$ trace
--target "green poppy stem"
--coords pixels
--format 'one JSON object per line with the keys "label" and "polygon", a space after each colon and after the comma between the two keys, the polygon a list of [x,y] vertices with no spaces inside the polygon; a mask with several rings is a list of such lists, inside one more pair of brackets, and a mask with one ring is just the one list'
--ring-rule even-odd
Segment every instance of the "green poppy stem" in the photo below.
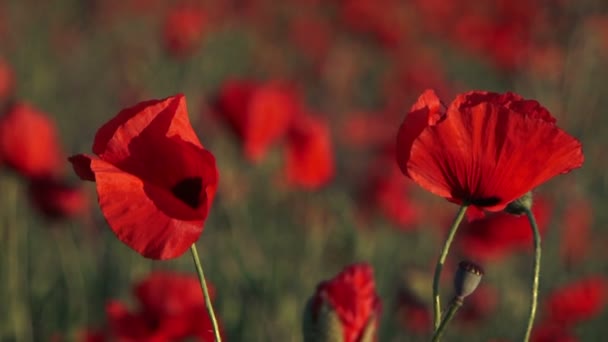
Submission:
{"label": "green poppy stem", "polygon": [[213,325],[213,329],[216,342],[221,342],[221,338],[217,322],[211,300],[207,286],[203,270],[197,250],[195,242],[190,248],[191,252],[197,271],[204,297],[206,308]]}
{"label": "green poppy stem", "polygon": [[533,234],[534,254],[532,288],[528,322],[525,334],[523,341],[526,342],[529,340],[533,326],[537,308],[538,293],[540,273],[541,255],[541,239],[538,227],[532,211],[526,207],[525,211],[531,226]]}
{"label": "green poppy stem", "polygon": [[432,341],[435,342],[439,342],[442,336],[445,331],[447,326],[453,318],[458,310],[463,304],[463,299],[457,296],[451,303],[449,308],[434,335]]}
{"label": "green poppy stem", "polygon": [[434,318],[434,331],[438,331],[441,321],[441,308],[439,290],[440,277],[444,265],[452,242],[456,232],[465,214],[468,207],[468,204],[463,204],[460,208],[450,228],[447,238],[445,242],[438,261],[436,265],[433,281],[433,296]]}

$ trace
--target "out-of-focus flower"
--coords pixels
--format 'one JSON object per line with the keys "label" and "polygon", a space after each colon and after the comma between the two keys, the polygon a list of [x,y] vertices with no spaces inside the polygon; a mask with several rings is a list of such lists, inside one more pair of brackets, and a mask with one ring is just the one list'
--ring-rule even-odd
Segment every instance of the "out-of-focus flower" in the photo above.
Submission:
{"label": "out-of-focus flower", "polygon": [[318,16],[308,15],[302,15],[299,13],[294,16],[290,22],[290,39],[292,43],[298,47],[302,54],[316,65],[318,65],[324,60],[328,53],[331,46],[332,36],[331,28],[328,23]]}
{"label": "out-of-focus flower", "polygon": [[563,260],[567,265],[572,265],[581,261],[588,253],[591,243],[590,236],[593,218],[592,206],[587,200],[579,199],[570,201],[565,209],[563,216],[560,244],[560,253]]}
{"label": "out-of-focus flower", "polygon": [[578,323],[592,318],[599,314],[606,306],[608,283],[603,277],[595,276],[582,279],[566,285],[557,289],[548,296],[545,303],[546,313],[546,321],[554,323],[562,327],[570,327]]}
{"label": "out-of-focus flower", "polygon": [[432,328],[432,315],[427,304],[423,302],[410,292],[403,291],[399,294],[397,306],[397,316],[400,323],[408,332],[420,335],[428,334]]}
{"label": "out-of-focus flower", "polygon": [[180,4],[170,8],[166,15],[163,28],[163,37],[165,48],[171,55],[178,57],[186,57],[193,53],[201,41],[204,35],[208,20],[208,15],[201,7],[188,4]]}
{"label": "out-of-focus flower", "polygon": [[392,0],[372,1],[374,0],[346,0],[340,2],[339,10],[342,20],[347,28],[355,32],[369,35],[377,41],[383,46],[389,48],[397,47],[404,39],[406,35],[406,27],[399,16],[399,2]]}
{"label": "out-of-focus flower", "polygon": [[[312,342],[334,341],[338,340],[346,342],[371,342],[375,340],[375,332],[380,312],[380,300],[376,292],[372,269],[370,265],[363,263],[348,266],[333,279],[319,283],[316,292],[309,302],[305,315],[303,330],[305,341]],[[330,335],[335,339],[330,339]]]}
{"label": "out-of-focus flower", "polygon": [[410,230],[414,228],[420,217],[419,212],[419,207],[414,201],[411,195],[412,182],[404,178],[394,161],[395,157],[394,152],[394,144],[379,154],[379,156],[370,163],[370,170],[368,178],[365,181],[363,190],[359,200],[363,213],[367,214],[372,211],[376,211],[403,230]]}
{"label": "out-of-focus flower", "polygon": [[29,196],[31,201],[35,208],[39,210],[44,215],[52,219],[57,219],[70,218],[84,213],[88,206],[87,196],[82,187],[74,185],[70,185],[65,182],[52,178],[40,178],[30,180],[29,187]]}
{"label": "out-of-focus flower", "polygon": [[474,326],[489,318],[496,309],[498,304],[498,300],[499,296],[497,292],[494,288],[482,284],[476,290],[474,294],[466,298],[466,301],[456,316],[456,320],[461,324],[468,326]]}
{"label": "out-of-focus flower", "polygon": [[529,191],[555,176],[581,166],[584,160],[581,143],[556,126],[555,120],[546,109],[534,100],[527,100],[513,93],[500,94],[482,91],[473,91],[458,95],[446,110],[432,89],[423,93],[407,115],[400,128],[397,139],[397,160],[402,172],[428,191],[459,204],[465,203],[490,211],[499,211]]}
{"label": "out-of-focus flower", "polygon": [[55,125],[53,121],[44,113],[25,103],[19,102],[9,105],[6,111],[0,118],[0,158],[9,166],[26,177],[31,178],[47,177],[58,173],[63,157]]}
{"label": "out-of-focus flower", "polygon": [[242,80],[227,81],[221,88],[215,102],[215,110],[220,119],[226,123],[236,135],[242,145],[245,157],[253,162],[260,161],[264,156],[271,145],[284,138],[295,114],[299,112],[301,107],[294,91],[285,85],[273,82],[263,84]]}
{"label": "out-of-focus flower", "polygon": [[199,238],[216,192],[219,177],[214,156],[201,145],[189,122],[185,98],[182,94],[161,100],[150,100],[125,109],[99,129],[96,135],[92,150],[98,157],[82,154],[70,157],[74,169],[81,179],[95,181],[100,207],[110,227],[121,241],[145,257],[156,259],[168,259],[180,256]]}
{"label": "out-of-focus flower", "polygon": [[[496,212],[487,215],[476,220],[464,223],[461,229],[461,235],[457,242],[462,253],[468,257],[488,261],[496,261],[509,255],[514,252],[524,250],[528,250],[532,242],[532,232],[528,218],[525,215],[517,216],[504,212]],[[539,197],[533,202],[532,211],[535,217],[541,234],[545,232],[551,216],[551,208],[548,202]]]}
{"label": "out-of-focus flower", "polygon": [[325,185],[333,178],[335,172],[333,146],[330,131],[327,122],[320,116],[301,115],[293,121],[293,126],[289,129],[286,150],[286,164],[285,171],[288,183],[298,187],[312,190],[316,190]]}
{"label": "out-of-focus flower", "polygon": [[533,342],[578,342],[579,340],[569,331],[564,327],[560,325],[552,324],[541,323],[535,327],[532,333],[531,340]]}
{"label": "out-of-focus flower", "polygon": [[[130,311],[123,303],[116,301],[107,302],[106,310],[108,325],[107,335],[118,341],[182,341],[191,338],[196,338],[201,341],[214,341],[214,335],[211,321],[207,313],[199,282],[195,276],[165,271],[152,273],[135,287],[134,293],[139,305],[139,310]],[[213,288],[211,294],[213,298]]]}
{"label": "out-of-focus flower", "polygon": [[1,101],[11,96],[14,90],[15,86],[15,77],[12,69],[8,63],[4,59],[0,58],[0,101]]}

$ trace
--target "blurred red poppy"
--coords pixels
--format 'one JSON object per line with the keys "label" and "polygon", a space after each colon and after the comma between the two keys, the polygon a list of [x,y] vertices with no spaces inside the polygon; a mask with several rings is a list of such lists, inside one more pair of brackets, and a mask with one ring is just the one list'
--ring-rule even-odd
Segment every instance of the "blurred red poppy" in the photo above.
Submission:
{"label": "blurred red poppy", "polygon": [[596,276],[578,280],[559,288],[553,292],[547,297],[545,305],[547,316],[545,320],[556,324],[563,327],[570,327],[577,323],[590,319],[601,313],[605,306],[608,295],[607,291],[608,282],[602,277]]}
{"label": "blurred red poppy", "polygon": [[294,122],[288,133],[286,152],[286,165],[285,170],[288,182],[293,185],[307,189],[314,190],[326,185],[333,177],[335,171],[333,149],[330,131],[327,122],[321,118],[308,115],[301,115]]}
{"label": "blurred red poppy", "polygon": [[171,55],[182,58],[191,55],[195,50],[202,39],[208,20],[207,14],[201,7],[192,5],[180,4],[170,8],[166,15],[163,30],[163,36],[165,48]]}
{"label": "blurred red poppy", "polygon": [[408,332],[419,335],[425,335],[429,333],[432,326],[432,314],[428,305],[421,300],[415,295],[409,291],[402,290],[399,294],[397,306],[397,317],[400,323]]}
{"label": "blurred red poppy", "polygon": [[69,158],[76,172],[82,179],[95,181],[100,207],[110,227],[121,241],[145,257],[156,259],[166,259],[178,257],[197,240],[203,230],[203,226],[216,191],[219,178],[214,156],[201,145],[189,122],[185,98],[182,94],[160,100],[150,100],[125,109],[98,130],[93,146],[93,151],[98,157],[81,154]]}
{"label": "blurred red poppy", "polygon": [[578,342],[579,340],[569,331],[564,327],[559,325],[553,324],[542,323],[535,327],[532,333],[531,340],[533,342]]}
{"label": "blurred red poppy", "polygon": [[555,120],[546,109],[534,100],[527,100],[513,93],[500,94],[482,91],[472,91],[459,95],[446,109],[432,89],[423,93],[407,115],[400,128],[397,139],[397,160],[402,172],[428,191],[459,204],[466,203],[491,211],[499,211],[529,191],[553,177],[581,166],[584,160],[581,143],[556,126]]}
{"label": "blurred red poppy", "polygon": [[[109,328],[107,334],[115,340],[124,341],[179,341],[191,338],[196,338],[201,341],[214,341],[214,335],[211,321],[207,313],[198,279],[194,276],[166,271],[152,273],[135,287],[134,293],[139,305],[139,311],[131,312],[124,304],[118,301],[111,301],[106,304],[106,311]],[[213,288],[211,294],[213,298]]]}
{"label": "blurred red poppy", "polygon": [[569,202],[563,213],[561,237],[560,242],[560,253],[562,258],[566,265],[572,266],[581,261],[589,253],[591,242],[591,229],[593,221],[593,216],[592,205],[588,201],[581,199],[577,199]]}
{"label": "blurred red poppy", "polygon": [[394,162],[395,156],[394,145],[390,145],[389,147],[384,149],[370,165],[369,177],[365,180],[365,185],[360,199],[361,211],[365,216],[369,216],[370,212],[376,211],[386,218],[401,229],[406,230],[414,229],[420,217],[419,212],[421,208],[413,199],[411,192],[413,183],[402,176],[400,170]]}
{"label": "blurred red poppy", "polygon": [[242,80],[233,80],[226,83],[221,87],[215,102],[215,110],[220,119],[226,122],[235,134],[242,144],[245,156],[251,161],[257,162],[262,159],[272,144],[285,137],[294,114],[299,111],[300,106],[293,91],[284,85],[274,82],[263,84]]}
{"label": "blurred red poppy", "polygon": [[496,310],[498,306],[499,295],[497,290],[492,287],[483,284],[476,289],[475,293],[466,298],[466,302],[459,311],[456,318],[460,324],[468,327],[473,328],[485,320],[489,319]]}
{"label": "blurred red poppy", "polygon": [[[381,308],[380,299],[376,292],[372,269],[370,265],[363,263],[348,266],[334,278],[319,284],[316,291],[309,304],[310,311],[306,313],[312,319],[312,327],[305,327],[305,335],[321,327],[341,332],[343,342],[356,342],[361,340],[364,335],[374,334]],[[333,322],[339,323],[341,327],[329,326]],[[327,316],[333,316],[337,315],[338,321],[333,320]],[[329,319],[329,322],[320,322],[321,319]]]}
{"label": "blurred red poppy", "polygon": [[[458,245],[462,253],[469,258],[483,260],[486,262],[499,260],[519,250],[527,250],[532,242],[532,232],[528,218],[525,216],[518,216],[503,212],[489,213],[488,215],[476,220],[464,223],[461,229],[462,234],[458,241]],[[535,216],[539,229],[540,233],[544,234],[548,225],[551,215],[551,207],[547,201],[537,197],[534,202],[532,207],[532,211]]]}
{"label": "blurred red poppy", "polygon": [[61,150],[57,132],[54,122],[44,113],[25,103],[18,102],[10,105],[0,119],[0,159],[25,177],[34,178],[48,177],[59,172],[63,156]]}
{"label": "blurred red poppy", "polygon": [[1,101],[7,98],[13,93],[15,86],[15,77],[13,72],[11,68],[6,61],[0,58],[0,101]]}
{"label": "blurred red poppy", "polygon": [[33,206],[48,218],[55,219],[71,218],[86,211],[88,203],[86,194],[81,186],[70,185],[65,182],[52,178],[41,178],[31,180],[29,184],[29,196]]}

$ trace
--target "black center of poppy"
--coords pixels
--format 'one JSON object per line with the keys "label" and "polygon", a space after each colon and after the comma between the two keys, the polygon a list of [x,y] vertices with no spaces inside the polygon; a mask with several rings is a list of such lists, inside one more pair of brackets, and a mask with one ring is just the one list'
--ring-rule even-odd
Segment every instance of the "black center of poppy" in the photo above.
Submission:
{"label": "black center of poppy", "polygon": [[470,204],[478,207],[482,207],[493,206],[501,202],[501,198],[493,196],[495,197],[477,198],[471,199],[467,201]]}
{"label": "black center of poppy", "polygon": [[174,195],[183,202],[194,209],[198,208],[200,204],[200,194],[202,190],[202,178],[198,177],[189,177],[191,178],[186,178],[178,182],[171,190]]}

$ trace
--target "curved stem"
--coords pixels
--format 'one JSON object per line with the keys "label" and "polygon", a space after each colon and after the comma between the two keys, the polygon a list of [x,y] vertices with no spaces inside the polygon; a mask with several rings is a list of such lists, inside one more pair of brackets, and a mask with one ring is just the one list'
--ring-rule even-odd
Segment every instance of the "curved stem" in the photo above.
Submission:
{"label": "curved stem", "polygon": [[210,318],[212,322],[215,339],[216,342],[221,342],[221,338],[217,322],[209,293],[206,282],[203,270],[198,254],[195,242],[191,247],[191,253],[196,267],[204,297],[206,307]]}
{"label": "curved stem", "polygon": [[433,295],[434,317],[434,331],[436,331],[439,327],[441,319],[441,309],[439,291],[440,276],[452,242],[456,232],[465,214],[468,207],[468,204],[463,204],[460,208],[450,228],[447,238],[445,242],[438,261],[436,265],[433,281]]}
{"label": "curved stem", "polygon": [[460,297],[455,297],[452,302],[446,314],[440,324],[433,337],[432,342],[439,342],[449,323],[455,315],[458,310],[463,304],[463,299]]}
{"label": "curved stem", "polygon": [[533,268],[532,289],[528,322],[527,327],[523,341],[526,342],[529,340],[534,322],[537,306],[540,271],[541,255],[541,238],[537,224],[533,214],[530,209],[526,209],[525,211],[531,225],[534,239],[534,257]]}

